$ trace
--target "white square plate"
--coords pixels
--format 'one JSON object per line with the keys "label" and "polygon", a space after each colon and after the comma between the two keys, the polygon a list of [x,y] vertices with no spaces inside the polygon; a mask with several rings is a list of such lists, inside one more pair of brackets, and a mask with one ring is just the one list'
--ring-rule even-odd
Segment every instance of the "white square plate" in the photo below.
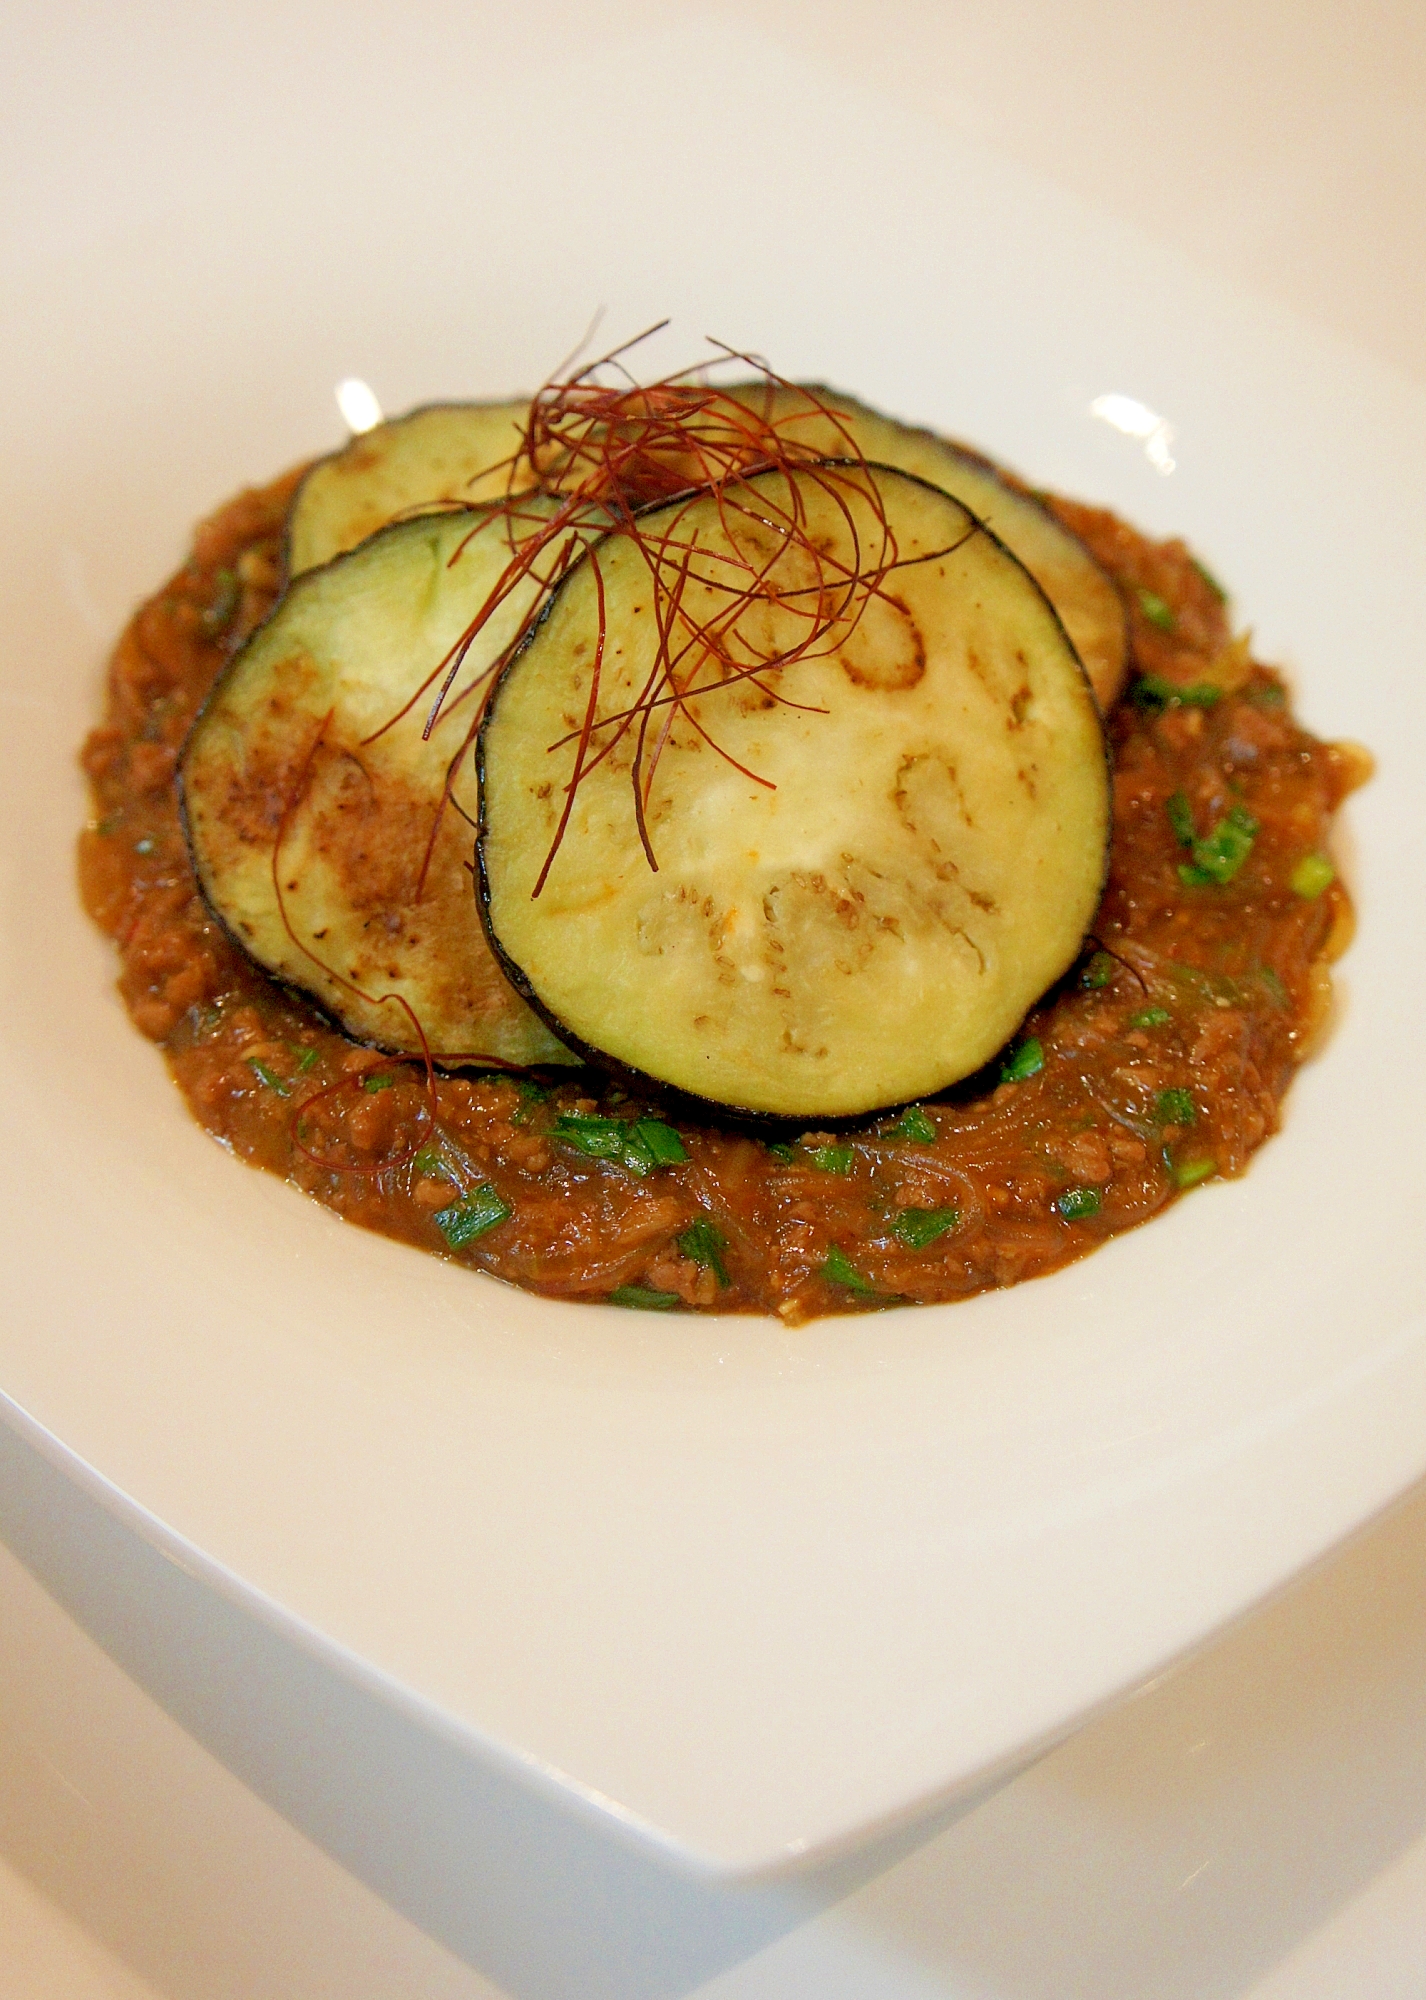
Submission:
{"label": "white square plate", "polygon": [[[1426,396],[1257,300],[1233,292],[999,158],[756,36],[671,10],[618,29],[570,16],[495,29],[476,12],[252,9],[245,34],[100,16],[4,141],[16,206],[0,297],[8,378],[0,690],[12,758],[0,796],[5,1411],[189,1565],[486,1756],[711,1870],[751,1875],[862,1835],[1004,1770],[1261,1598],[1426,1471],[1426,1332],[1413,1236],[1426,1091],[1417,1045],[1422,977]],[[179,558],[190,523],[234,488],[337,441],[331,385],[362,375],[387,405],[533,386],[604,304],[611,339],[672,312],[687,360],[705,331],[983,445],[1042,482],[1106,500],[1152,531],[1183,531],[1231,584],[1264,653],[1288,663],[1309,725],[1374,745],[1382,769],[1351,810],[1348,861],[1362,912],[1332,1042],[1293,1088],[1285,1128],[1239,1184],[1206,1187],[1151,1226],[1053,1278],[969,1303],[787,1329],[757,1320],[654,1319],[527,1298],[346,1228],[205,1140],[114,998],[112,956],[76,907],[71,844],[85,806],[73,754],[95,710],[104,643]],[[1102,393],[1133,394],[1173,426],[1171,474],[1089,412]]]}

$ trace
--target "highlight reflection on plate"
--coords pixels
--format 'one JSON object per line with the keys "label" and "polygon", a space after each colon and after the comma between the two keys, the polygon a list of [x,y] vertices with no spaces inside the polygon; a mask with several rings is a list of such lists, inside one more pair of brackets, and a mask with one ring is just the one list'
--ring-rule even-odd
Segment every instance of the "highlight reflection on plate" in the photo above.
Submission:
{"label": "highlight reflection on plate", "polygon": [[[716,107],[674,86],[725,53],[695,18],[628,50],[591,39],[542,64],[541,91],[557,144],[530,144],[518,40],[480,51],[488,90],[473,137],[465,68],[390,65],[381,151],[319,91],[271,97],[263,145],[238,153],[194,118],[183,184],[138,146],[80,216],[58,147],[4,294],[15,422],[0,474],[6,505],[0,702],[23,753],[3,790],[3,1224],[10,1297],[0,1338],[0,1380],[14,1422],[40,1425],[208,1576],[490,1756],[719,1871],[763,1871],[974,1784],[1204,1637],[1426,1471],[1426,1359],[1409,1206],[1423,1103],[1420,1066],[1404,1062],[1420,985],[1420,770],[1424,402],[1288,320],[1230,295],[979,148],[904,119],[892,129],[768,44],[743,79],[739,146],[728,147]],[[1252,1170],[1053,1279],[967,1304],[808,1327],[643,1318],[528,1299],[336,1225],[295,1194],[233,1164],[197,1132],[113,997],[110,953],[76,908],[70,850],[83,805],[73,754],[92,714],[103,639],[173,562],[194,519],[235,487],[333,442],[332,384],[360,376],[386,406],[527,387],[561,357],[600,301],[617,331],[671,312],[690,346],[706,330],[983,445],[1042,481],[1106,500],[1152,531],[1183,530],[1230,583],[1263,655],[1287,660],[1309,726],[1376,746],[1383,769],[1349,810],[1362,920],[1337,1031]],[[689,229],[686,182],[648,175],[630,207],[584,166],[634,122],[651,157],[720,160],[719,196]],[[434,157],[457,163],[485,198],[411,202],[411,178]],[[828,267],[827,213],[857,250],[855,280]],[[376,49],[342,72],[375,88]],[[915,187],[914,217],[884,191]]]}

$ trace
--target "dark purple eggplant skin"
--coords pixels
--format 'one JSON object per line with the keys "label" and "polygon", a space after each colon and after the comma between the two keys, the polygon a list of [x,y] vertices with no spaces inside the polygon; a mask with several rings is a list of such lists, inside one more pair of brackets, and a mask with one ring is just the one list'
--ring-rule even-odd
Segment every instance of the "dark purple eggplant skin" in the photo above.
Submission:
{"label": "dark purple eggplant skin", "polygon": [[[812,1128],[840,1133],[859,1130],[904,1110],[909,1103],[947,1100],[978,1093],[997,1072],[998,1057],[941,1093],[847,1115],[796,1119],[725,1104],[672,1086],[597,1049],[571,1030],[548,1006],[504,947],[490,919],[490,890],[485,849],[488,828],[485,784],[487,733],[504,687],[531,648],[561,593],[600,544],[593,542],[552,591],[526,638],[500,671],[487,700],[475,746],[478,798],[477,829],[472,880],[480,920],[495,960],[509,983],[549,1030],[591,1069],[609,1077],[633,1097],[663,1101],[691,1122],[747,1131],[770,1139]],[[1100,901],[1107,885],[1113,837],[1113,758],[1106,732],[1103,741],[1110,804],[1099,896]],[[1048,596],[1028,571],[1024,572],[1050,612],[1094,700],[1088,676]],[[987,525],[972,514],[978,529],[1013,561],[1019,562]],[[658,512],[696,490],[652,502],[634,516]],[[939,490],[898,468],[869,464],[869,468]],[[1034,1005],[1038,1006],[1075,974],[1073,964]],[[856,468],[863,461],[840,459],[820,463]]]}

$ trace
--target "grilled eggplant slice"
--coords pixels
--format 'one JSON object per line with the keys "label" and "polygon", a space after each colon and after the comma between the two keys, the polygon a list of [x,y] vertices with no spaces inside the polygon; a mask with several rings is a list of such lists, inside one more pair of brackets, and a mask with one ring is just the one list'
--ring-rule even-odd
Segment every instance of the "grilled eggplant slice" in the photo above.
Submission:
{"label": "grilled eggplant slice", "polygon": [[[991,462],[928,431],[901,424],[834,390],[757,382],[735,385],[728,392],[776,423],[787,440],[820,457],[855,455],[912,473],[953,494],[990,526],[1039,582],[1062,619],[1088,673],[1101,707],[1106,712],[1123,687],[1127,660],[1127,619],[1117,587],[1082,543],[1035,498],[1003,477]],[[346,550],[395,518],[503,495],[529,412],[528,402],[431,406],[378,426],[312,469],[295,495],[288,527],[288,573],[293,576]],[[690,452],[688,484],[701,477]]]}
{"label": "grilled eggplant slice", "polygon": [[420,408],[351,439],[344,448],[313,466],[294,495],[287,528],[286,568],[289,579],[354,548],[383,526],[403,517],[503,498],[509,485],[511,461],[519,446],[529,407],[528,400],[502,403],[434,405]]}
{"label": "grilled eggplant slice", "polygon": [[[1025,568],[957,499],[900,471],[844,463],[756,477],[647,511],[585,554],[498,682],[481,729],[480,885],[488,931],[512,978],[562,1038],[604,1063],[733,1110],[806,1119],[856,1115],[937,1091],[984,1065],[1077,954],[1102,890],[1111,820],[1103,730],[1091,687],[1052,607]],[[896,561],[881,576],[888,527]]]}
{"label": "grilled eggplant slice", "polygon": [[[537,599],[538,583],[522,580],[477,636],[452,695],[428,741],[422,737],[434,690],[401,712],[479,611],[512,557],[512,538],[551,507],[540,501],[515,525],[497,508],[442,514],[394,525],[331,564],[300,576],[224,672],[189,735],[180,766],[181,797],[190,848],[203,894],[231,934],[267,971],[308,993],[353,1036],[391,1051],[430,1054],[447,1064],[484,1055],[518,1064],[572,1060],[504,979],[486,944],[471,888],[475,778],[469,740],[479,708],[478,675],[512,642]],[[453,802],[442,805],[451,771]]]}
{"label": "grilled eggplant slice", "polygon": [[985,522],[1031,573],[1054,605],[1087,672],[1102,711],[1106,713],[1123,688],[1127,672],[1128,628],[1124,604],[1116,585],[1082,542],[1029,493],[1008,480],[991,461],[927,430],[904,425],[843,394],[821,386],[740,384],[731,392],[776,424],[786,440],[827,458],[855,453],[920,477],[952,494]]}

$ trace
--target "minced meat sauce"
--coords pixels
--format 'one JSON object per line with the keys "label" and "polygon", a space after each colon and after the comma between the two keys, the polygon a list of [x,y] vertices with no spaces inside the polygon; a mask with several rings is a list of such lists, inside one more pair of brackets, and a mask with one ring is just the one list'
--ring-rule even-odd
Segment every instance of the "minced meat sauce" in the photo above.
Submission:
{"label": "minced meat sauce", "polygon": [[990,1070],[933,1100],[845,1131],[766,1133],[691,1122],[655,1100],[637,1101],[590,1072],[436,1075],[354,1043],[243,956],[208,912],[195,884],[180,823],[173,773],[185,734],[220,667],[275,600],[292,475],[233,501],[198,530],[190,559],[124,632],[110,668],[107,718],[84,745],[95,813],[79,844],[85,906],[120,949],[122,996],[138,1029],[159,1044],[197,1120],[243,1159],[288,1178],[342,1217],[541,1293],[656,1309],[772,1310],[788,1321],[899,1302],[947,1300],[1051,1271],[1213,1177],[1237,1175],[1274,1127],[1293,1071],[1321,1033],[1330,1005],[1329,963],[1350,940],[1352,908],[1327,856],[1331,814],[1369,766],[1364,752],[1316,740],[1292,720],[1281,679],[1231,637],[1221,590],[1179,542],[1152,544],[1106,512],[1051,502],[1118,580],[1129,605],[1133,654],[1128,692],[1110,715],[1116,822],[1108,890],[1081,959]]}

